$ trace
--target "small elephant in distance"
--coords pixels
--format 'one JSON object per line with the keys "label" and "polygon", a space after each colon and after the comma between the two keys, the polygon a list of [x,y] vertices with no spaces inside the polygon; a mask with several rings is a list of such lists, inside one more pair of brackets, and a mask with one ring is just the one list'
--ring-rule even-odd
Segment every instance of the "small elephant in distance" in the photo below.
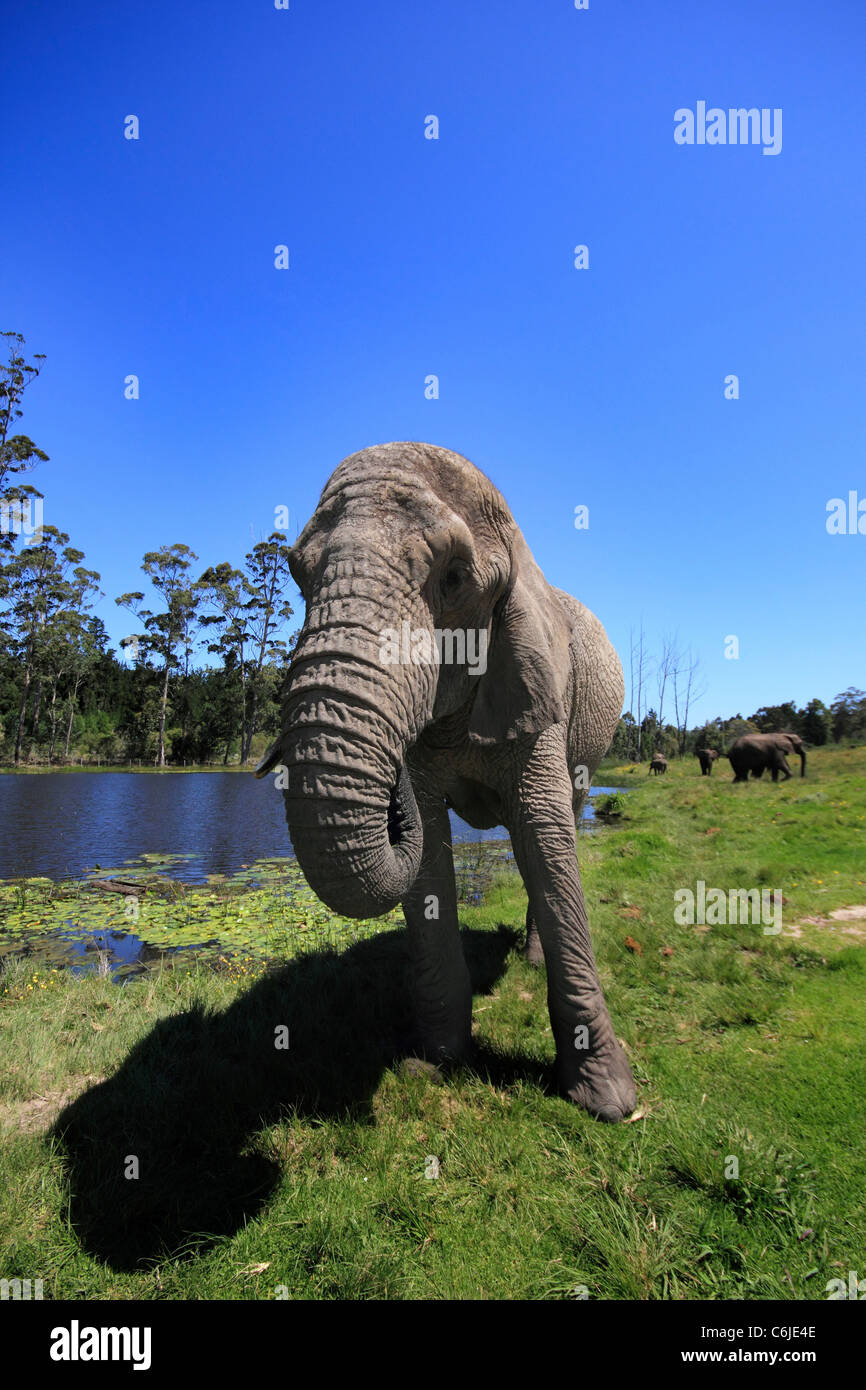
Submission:
{"label": "small elephant in distance", "polygon": [[806,765],[806,753],[803,741],[798,735],[785,732],[763,734],[757,733],[744,735],[736,740],[727,755],[735,773],[734,782],[746,782],[750,771],[755,778],[760,778],[766,769],[771,770],[773,782],[777,782],[781,771],[784,780],[788,780],[792,774],[785,754],[799,754],[801,761],[801,777],[805,777]]}
{"label": "small elephant in distance", "polygon": [[461,945],[449,809],[479,830],[505,826],[528,894],[527,928],[543,950],[559,1086],[564,1095],[601,1120],[622,1121],[637,1105],[633,1073],[611,1022],[595,963],[576,852],[575,815],[617,726],[625,694],[621,664],[598,619],[576,599],[546,582],[499,490],[469,460],[445,449],[414,441],[364,448],[338,465],[290,555],[290,569],[306,603],[305,619],[287,674],[281,733],[255,771],[260,777],[279,766],[291,844],[311,889],[334,911],[352,917],[378,917],[403,903],[420,1049],[430,1061],[466,1058],[471,1046],[472,983]]}
{"label": "small elephant in distance", "polygon": [[719,755],[718,751],[714,749],[704,748],[696,750],[696,755],[699,759],[701,770],[701,775],[709,776],[712,772],[713,763],[718,759]]}
{"label": "small elephant in distance", "polygon": [[668,763],[666,757],[659,753],[655,753],[651,761],[649,768],[648,773],[652,773],[657,776],[666,773]]}

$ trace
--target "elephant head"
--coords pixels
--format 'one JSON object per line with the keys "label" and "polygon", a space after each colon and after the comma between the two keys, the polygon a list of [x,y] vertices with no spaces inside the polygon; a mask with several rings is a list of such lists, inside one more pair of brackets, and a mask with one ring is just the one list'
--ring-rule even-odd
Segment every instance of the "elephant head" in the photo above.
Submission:
{"label": "elephant head", "polygon": [[696,755],[699,759],[702,775],[711,775],[713,763],[719,756],[718,751],[714,749],[704,747],[696,750]]}
{"label": "elephant head", "polygon": [[785,753],[798,753],[801,763],[801,777],[805,777],[806,769],[806,751],[802,738],[796,734],[785,731],[771,736],[775,741],[775,746]]}
{"label": "elephant head", "polygon": [[[281,734],[256,771],[260,777],[279,764],[287,768],[286,816],[295,853],[312,890],[332,909],[350,916],[380,916],[406,897],[419,870],[423,834],[405,759],[432,720],[468,718],[468,736],[483,743],[509,738],[562,720],[569,632],[546,632],[557,616],[534,607],[535,564],[496,488],[460,455],[419,443],[393,443],[366,449],[342,461],[326,484],[316,511],[293,548],[289,565],[306,603],[306,617],[288,672]],[[562,671],[539,657],[539,635],[550,638],[543,649],[564,654]],[[452,660],[436,656],[450,639]]]}

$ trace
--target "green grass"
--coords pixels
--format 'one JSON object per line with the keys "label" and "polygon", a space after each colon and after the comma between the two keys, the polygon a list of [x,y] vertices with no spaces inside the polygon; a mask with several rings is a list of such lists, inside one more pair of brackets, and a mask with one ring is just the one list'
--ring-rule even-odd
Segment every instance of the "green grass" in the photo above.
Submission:
{"label": "green grass", "polygon": [[[476,1058],[444,1078],[408,1074],[399,1061],[413,1047],[403,934],[396,922],[352,942],[336,925],[330,946],[298,949],[297,924],[270,958],[261,945],[214,968],[205,957],[165,962],[121,988],[95,974],[82,978],[11,959],[0,983],[0,1164],[0,1277],[43,1278],[46,1298],[566,1298],[673,1299],[824,1299],[827,1281],[864,1268],[862,1104],[866,1088],[866,919],[831,918],[835,908],[865,903],[866,749],[814,751],[806,779],[732,786],[726,761],[702,779],[696,760],[671,764],[665,778],[608,766],[597,779],[631,787],[615,825],[578,838],[597,959],[617,1032],[625,1041],[639,1083],[639,1119],[613,1128],[599,1124],[552,1093],[545,979],[518,956],[526,900],[514,875],[495,878],[479,907],[460,910],[475,989]],[[673,892],[701,880],[714,887],[778,887],[784,896],[782,933],[767,937],[760,926],[678,926],[673,919]],[[276,909],[250,882],[225,897],[255,919]],[[289,1049],[275,1048],[275,1029],[289,1028]],[[22,910],[52,900],[45,887]],[[124,1176],[134,1155],[140,1176]]]}

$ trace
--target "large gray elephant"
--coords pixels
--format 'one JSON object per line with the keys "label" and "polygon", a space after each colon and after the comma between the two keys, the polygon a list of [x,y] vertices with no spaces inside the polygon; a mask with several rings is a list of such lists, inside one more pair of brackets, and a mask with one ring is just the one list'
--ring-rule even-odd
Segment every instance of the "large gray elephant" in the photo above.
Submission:
{"label": "large gray elephant", "polygon": [[564,1094],[602,1120],[621,1121],[637,1104],[632,1071],[613,1030],[594,960],[576,852],[575,817],[618,722],[624,691],[620,662],[597,618],[575,599],[545,582],[500,492],[462,456],[424,443],[391,443],[361,450],[338,465],[290,556],[291,571],[306,601],[306,616],[289,671],[282,732],[256,771],[261,776],[280,764],[288,769],[285,810],[293,847],[311,888],[335,911],[351,916],[378,916],[403,902],[422,1050],[432,1060],[464,1057],[470,1044],[472,996],[460,941],[448,809],[452,808],[474,828],[507,827],[529,900],[528,924],[543,946],[559,1084]]}
{"label": "large gray elephant", "polygon": [[806,774],[806,753],[803,741],[798,735],[786,732],[756,733],[744,735],[735,741],[727,755],[731,762],[735,775],[733,781],[746,782],[750,771],[755,778],[760,778],[766,768],[771,770],[773,781],[778,781],[780,771],[785,781],[791,777],[791,770],[785,754],[799,754],[801,761],[801,778]]}

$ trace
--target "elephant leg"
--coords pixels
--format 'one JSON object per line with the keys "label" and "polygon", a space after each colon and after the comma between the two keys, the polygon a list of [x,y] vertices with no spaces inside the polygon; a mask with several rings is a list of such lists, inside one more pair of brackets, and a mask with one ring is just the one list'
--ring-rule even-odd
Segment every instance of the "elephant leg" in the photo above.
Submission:
{"label": "elephant leg", "polygon": [[636,1106],[636,1090],[629,1063],[615,1036],[595,966],[577,858],[571,788],[563,726],[552,726],[536,738],[525,755],[517,786],[508,806],[509,826],[516,859],[528,893],[531,912],[536,922],[547,968],[548,1005],[557,1056],[557,1077],[562,1092],[601,1120],[623,1120]]}
{"label": "elephant leg", "polygon": [[468,1052],[471,1037],[472,1001],[471,983],[460,940],[449,816],[444,802],[419,798],[418,802],[423,826],[423,846],[421,864],[415,881],[403,904],[408,933],[409,952],[416,1020],[423,1052],[432,1061],[461,1058]]}
{"label": "elephant leg", "polygon": [[541,940],[537,925],[530,906],[527,906],[526,919],[526,941],[524,956],[527,962],[534,966],[540,966],[544,964],[544,954]]}
{"label": "elephant leg", "polygon": [[783,780],[788,780],[791,776],[791,769],[783,753],[779,753],[777,760],[773,767],[773,780],[778,782],[778,777],[780,770],[784,775]]}

